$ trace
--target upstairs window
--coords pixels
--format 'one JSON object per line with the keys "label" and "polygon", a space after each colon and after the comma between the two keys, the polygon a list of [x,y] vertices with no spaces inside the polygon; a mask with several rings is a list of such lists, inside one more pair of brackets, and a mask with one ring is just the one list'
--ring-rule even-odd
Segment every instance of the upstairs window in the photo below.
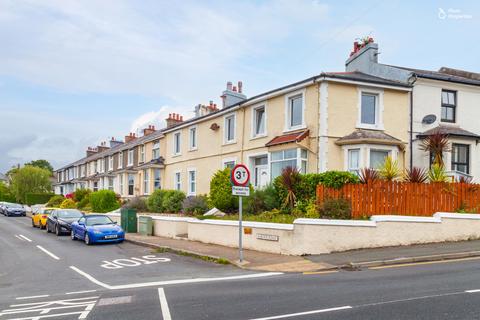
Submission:
{"label": "upstairs window", "polygon": [[123,166],[123,152],[120,152],[118,155],[118,169],[121,169]]}
{"label": "upstairs window", "polygon": [[469,174],[470,170],[469,157],[469,145],[461,144],[453,144],[452,147],[451,169],[457,171],[467,174]]}
{"label": "upstairs window", "polygon": [[140,148],[140,163],[146,162],[145,161],[145,145],[141,145]]}
{"label": "upstairs window", "polygon": [[361,100],[361,124],[374,125],[378,124],[377,123],[377,115],[378,95],[374,94],[366,93],[362,93]]}
{"label": "upstairs window", "polygon": [[113,156],[109,156],[108,163],[108,170],[111,171],[113,170],[113,166],[114,160]]}
{"label": "upstairs window", "polygon": [[265,135],[266,131],[265,124],[265,106],[261,106],[254,109],[253,110],[253,137]]}
{"label": "upstairs window", "polygon": [[233,113],[232,115],[226,116],[225,119],[225,143],[231,143],[235,141],[235,116]]}
{"label": "upstairs window", "polygon": [[173,137],[174,137],[174,141],[173,150],[174,155],[178,155],[180,154],[181,146],[181,134],[180,132],[176,132]]}
{"label": "upstairs window", "polygon": [[288,120],[287,122],[288,126],[288,129],[295,129],[303,126],[304,125],[303,102],[303,96],[304,95],[300,94],[288,98],[288,103],[287,116]]}
{"label": "upstairs window", "polygon": [[134,151],[135,150],[131,149],[129,151],[128,149],[127,160],[127,165],[129,166],[133,166],[134,158]]}
{"label": "upstairs window", "polygon": [[454,91],[442,90],[442,96],[441,117],[441,121],[444,122],[449,122],[454,123],[456,120],[456,92]]}
{"label": "upstairs window", "polygon": [[160,145],[159,140],[157,140],[153,142],[152,153],[152,159],[158,159],[160,156]]}
{"label": "upstairs window", "polygon": [[190,150],[194,150],[197,149],[197,128],[196,126],[194,127],[189,128],[189,148]]}

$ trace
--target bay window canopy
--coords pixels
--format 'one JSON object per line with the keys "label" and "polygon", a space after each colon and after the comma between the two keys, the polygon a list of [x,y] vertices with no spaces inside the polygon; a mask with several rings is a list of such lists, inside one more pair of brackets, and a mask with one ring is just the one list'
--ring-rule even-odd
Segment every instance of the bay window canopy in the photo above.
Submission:
{"label": "bay window canopy", "polygon": [[406,143],[382,131],[374,130],[362,129],[358,129],[350,134],[340,138],[335,142],[338,145],[366,144],[371,144],[390,145],[397,146],[401,149],[403,149]]}
{"label": "bay window canopy", "polygon": [[471,139],[476,140],[480,140],[480,136],[476,134],[462,128],[458,126],[446,125],[440,125],[436,127],[428,130],[422,133],[417,135],[417,138],[421,139],[429,136],[434,134],[438,134],[438,133],[446,135],[450,137],[461,138]]}
{"label": "bay window canopy", "polygon": [[269,147],[277,145],[291,143],[296,142],[296,143],[300,142],[309,136],[309,130],[301,130],[303,131],[296,132],[274,137],[274,138],[265,144],[266,147]]}

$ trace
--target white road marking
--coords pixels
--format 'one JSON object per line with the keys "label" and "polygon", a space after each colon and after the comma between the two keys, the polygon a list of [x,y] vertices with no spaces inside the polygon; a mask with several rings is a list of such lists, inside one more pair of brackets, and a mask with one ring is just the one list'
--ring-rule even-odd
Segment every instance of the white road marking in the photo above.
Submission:
{"label": "white road marking", "polygon": [[97,306],[101,306],[112,305],[122,304],[131,303],[132,301],[132,296],[119,296],[121,297],[106,298],[100,299],[97,304]]}
{"label": "white road marking", "polygon": [[32,240],[23,235],[19,234],[21,235],[18,236],[25,240],[29,242],[32,242]]}
{"label": "white road marking", "polygon": [[163,288],[158,288],[159,298],[161,308],[163,319],[164,320],[171,320],[171,316],[168,304],[165,293]]}
{"label": "white road marking", "polygon": [[330,312],[342,310],[349,309],[353,308],[350,306],[341,306],[343,307],[338,307],[323,309],[309,311],[296,313],[280,315],[270,317],[251,319],[254,320],[270,320],[277,319],[288,318],[307,315],[329,312]]}
{"label": "white road marking", "polygon": [[60,258],[44,248],[42,246],[38,245],[36,247],[51,257],[56,260],[60,260]]}
{"label": "white road marking", "polygon": [[98,290],[84,290],[82,291],[68,292],[64,294],[68,295],[78,294],[89,293],[95,292]]}
{"label": "white road marking", "polygon": [[45,295],[30,296],[22,297],[17,297],[16,300],[22,300],[29,299],[42,298],[50,296],[47,294]]}
{"label": "white road marking", "polygon": [[26,241],[23,239],[17,235],[15,235],[16,238],[22,241]]}
{"label": "white road marking", "polygon": [[105,283],[98,280],[92,276],[74,266],[69,267],[92,282],[100,286],[110,290],[128,289],[137,288],[156,286],[160,286],[180,284],[197,283],[203,282],[224,281],[232,280],[249,279],[267,277],[278,275],[282,275],[284,273],[278,272],[274,272],[260,273],[244,275],[223,277],[211,278],[198,278],[188,279],[170,280],[153,282],[139,283],[120,285],[109,285]]}
{"label": "white road marking", "polygon": [[466,293],[476,293],[480,292],[480,289],[475,289],[471,290],[465,290]]}

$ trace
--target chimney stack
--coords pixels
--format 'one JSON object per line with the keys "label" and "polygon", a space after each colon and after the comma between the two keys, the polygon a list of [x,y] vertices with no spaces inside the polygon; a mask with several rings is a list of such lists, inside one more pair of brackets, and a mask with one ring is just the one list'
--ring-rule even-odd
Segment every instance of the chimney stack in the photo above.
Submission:
{"label": "chimney stack", "polygon": [[371,74],[371,72],[368,72],[373,65],[378,64],[378,44],[373,41],[375,40],[371,37],[366,37],[359,41],[355,41],[350,55],[345,64],[346,66],[346,71],[349,72],[359,71],[364,73]]}
{"label": "chimney stack", "polygon": [[224,108],[232,106],[237,104],[247,99],[246,95],[243,94],[243,85],[242,81],[238,81],[238,89],[237,91],[237,86],[232,86],[232,82],[228,81],[226,86],[226,90],[224,91],[223,92],[221,96],[222,100],[222,108]]}
{"label": "chimney stack", "polygon": [[180,115],[176,113],[170,113],[168,118],[166,119],[167,127],[168,128],[172,127],[173,126],[177,125],[183,122],[183,116]]}
{"label": "chimney stack", "polygon": [[110,144],[110,148],[113,148],[124,143],[122,142],[124,141],[120,141],[116,140],[113,136],[109,142]]}
{"label": "chimney stack", "polygon": [[109,149],[109,147],[105,144],[107,143],[103,141],[103,143],[102,141],[98,147],[97,145],[97,148],[98,152],[102,152]]}
{"label": "chimney stack", "polygon": [[136,134],[134,133],[129,133],[129,135],[126,135],[125,138],[125,143],[131,142],[132,141],[136,139]]}
{"label": "chimney stack", "polygon": [[92,147],[88,147],[86,151],[86,156],[89,157],[97,153],[98,151],[97,149]]}
{"label": "chimney stack", "polygon": [[155,132],[155,127],[152,125],[148,125],[148,127],[143,129],[143,135],[146,136]]}

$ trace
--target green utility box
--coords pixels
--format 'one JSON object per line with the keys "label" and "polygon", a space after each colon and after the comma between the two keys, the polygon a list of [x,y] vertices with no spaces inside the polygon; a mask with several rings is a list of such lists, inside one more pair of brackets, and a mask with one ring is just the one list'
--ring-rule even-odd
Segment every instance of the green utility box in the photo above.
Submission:
{"label": "green utility box", "polygon": [[130,209],[122,208],[121,211],[121,225],[125,232],[128,233],[136,233],[137,231],[137,214],[136,209]]}
{"label": "green utility box", "polygon": [[153,224],[152,217],[150,216],[140,216],[138,220],[138,228],[139,228],[138,232],[143,235],[151,236],[153,233]]}

